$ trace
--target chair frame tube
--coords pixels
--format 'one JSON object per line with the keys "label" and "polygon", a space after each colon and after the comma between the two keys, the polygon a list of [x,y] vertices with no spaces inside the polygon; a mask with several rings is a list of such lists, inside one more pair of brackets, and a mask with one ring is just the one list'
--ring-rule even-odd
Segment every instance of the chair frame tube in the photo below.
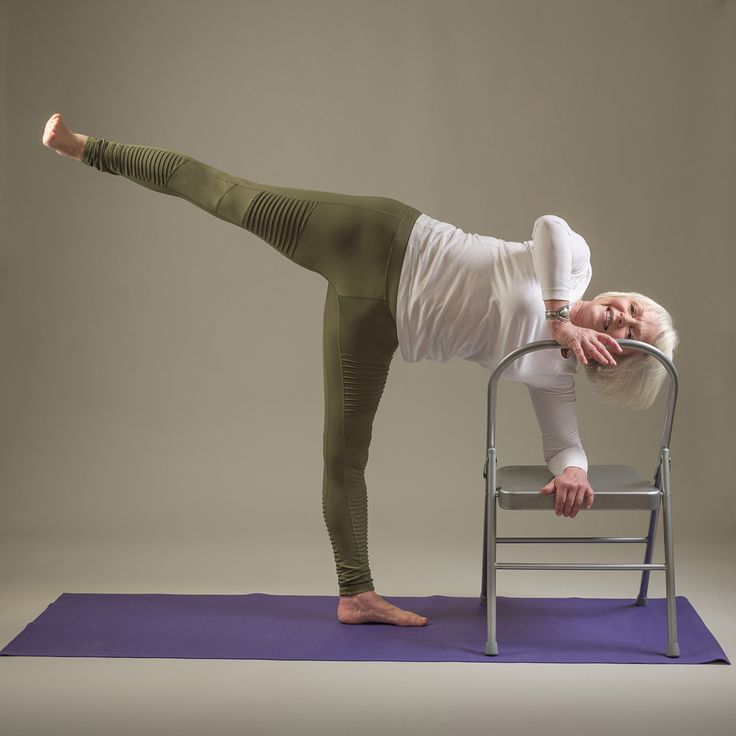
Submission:
{"label": "chair frame tube", "polygon": [[[676,368],[670,359],[656,347],[637,340],[618,339],[619,346],[649,353],[665,366],[669,379],[669,386],[664,426],[660,441],[659,463],[655,473],[654,484],[660,491],[660,506],[663,510],[665,564],[651,562],[658,518],[659,507],[650,513],[649,529],[646,537],[497,537],[498,499],[496,438],[495,431],[498,381],[505,370],[521,356],[538,350],[562,348],[555,340],[533,342],[514,350],[501,360],[489,379],[486,457],[483,475],[485,479],[485,497],[481,593],[480,602],[487,605],[487,637],[485,652],[488,656],[498,655],[499,651],[496,633],[496,569],[534,570],[642,570],[642,578],[636,605],[646,605],[649,575],[652,570],[663,570],[666,575],[668,635],[667,656],[678,657],[680,653],[677,638],[674,555],[673,549],[670,478],[671,462],[669,448],[679,383]],[[496,558],[496,543],[646,543],[644,564],[526,563],[497,563]]]}

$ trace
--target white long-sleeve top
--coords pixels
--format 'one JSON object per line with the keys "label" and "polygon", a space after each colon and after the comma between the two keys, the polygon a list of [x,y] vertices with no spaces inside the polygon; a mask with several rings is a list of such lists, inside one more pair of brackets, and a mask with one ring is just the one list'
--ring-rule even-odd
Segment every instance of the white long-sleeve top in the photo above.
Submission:
{"label": "white long-sleeve top", "polygon": [[[397,329],[400,351],[405,362],[415,362],[425,359],[442,362],[456,357],[480,363],[492,371],[507,353],[530,342],[552,339],[545,315],[544,299],[565,299],[572,304],[582,297],[592,277],[589,248],[584,238],[573,231],[564,219],[554,215],[543,215],[535,221],[530,241],[516,242],[470,233],[421,213],[410,234],[400,277],[397,300]],[[535,351],[516,360],[502,373],[502,379],[526,383],[541,431],[544,459],[553,475],[559,475],[567,466],[577,466],[588,472],[588,461],[578,433],[575,406],[576,359],[572,355],[565,360],[560,351]]]}

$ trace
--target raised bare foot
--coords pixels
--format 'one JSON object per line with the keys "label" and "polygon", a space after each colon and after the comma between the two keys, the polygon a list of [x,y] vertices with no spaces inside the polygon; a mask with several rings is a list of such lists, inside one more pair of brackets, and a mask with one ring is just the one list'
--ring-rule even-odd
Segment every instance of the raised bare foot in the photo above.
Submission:
{"label": "raised bare foot", "polygon": [[341,596],[338,606],[337,615],[340,622],[348,624],[359,624],[373,622],[392,624],[402,626],[423,626],[428,623],[428,619],[418,614],[401,609],[391,604],[373,591],[366,591],[355,595],[347,596]]}
{"label": "raised bare foot", "polygon": [[61,113],[54,113],[49,119],[46,124],[42,139],[44,145],[54,150],[59,154],[65,156],[81,161],[88,136],[83,134],[79,134],[75,133],[65,125]]}

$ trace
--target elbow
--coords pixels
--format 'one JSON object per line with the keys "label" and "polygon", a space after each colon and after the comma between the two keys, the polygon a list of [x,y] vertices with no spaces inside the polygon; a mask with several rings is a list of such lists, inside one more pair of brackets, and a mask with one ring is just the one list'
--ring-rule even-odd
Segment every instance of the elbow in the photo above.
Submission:
{"label": "elbow", "polygon": [[533,232],[539,227],[545,227],[550,228],[555,225],[562,225],[569,230],[569,224],[560,216],[552,214],[546,214],[536,218],[533,228]]}

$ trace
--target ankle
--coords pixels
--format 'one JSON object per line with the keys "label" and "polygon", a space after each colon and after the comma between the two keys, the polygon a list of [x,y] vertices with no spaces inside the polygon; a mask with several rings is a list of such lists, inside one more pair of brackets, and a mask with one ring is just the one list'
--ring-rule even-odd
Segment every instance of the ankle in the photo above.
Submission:
{"label": "ankle", "polygon": [[78,142],[78,152],[74,156],[75,160],[82,161],[88,140],[89,136],[82,134],[75,134]]}
{"label": "ankle", "polygon": [[371,597],[377,595],[373,589],[368,590],[360,591],[354,593],[340,594],[340,600],[360,600]]}

